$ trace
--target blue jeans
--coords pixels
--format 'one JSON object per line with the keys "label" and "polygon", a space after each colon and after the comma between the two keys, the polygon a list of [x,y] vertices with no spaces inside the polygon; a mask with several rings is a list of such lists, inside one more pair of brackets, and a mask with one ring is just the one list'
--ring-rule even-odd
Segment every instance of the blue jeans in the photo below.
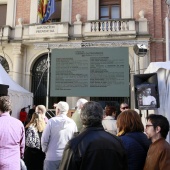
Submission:
{"label": "blue jeans", "polygon": [[58,170],[59,169],[60,161],[61,160],[52,161],[44,160],[44,166],[43,170]]}

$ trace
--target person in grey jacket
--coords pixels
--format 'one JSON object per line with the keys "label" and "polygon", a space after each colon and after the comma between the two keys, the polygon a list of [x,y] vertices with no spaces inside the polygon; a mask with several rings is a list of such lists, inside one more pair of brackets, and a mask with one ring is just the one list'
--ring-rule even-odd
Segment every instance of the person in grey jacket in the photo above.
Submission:
{"label": "person in grey jacket", "polygon": [[46,153],[46,157],[44,163],[44,170],[54,170],[58,169],[63,153],[66,143],[72,138],[75,132],[77,132],[77,127],[74,121],[68,117],[67,116],[67,115],[69,108],[68,104],[65,102],[61,101],[56,105],[56,117],[54,117],[50,119],[49,120],[44,131],[42,135],[41,141],[42,147],[42,151]]}

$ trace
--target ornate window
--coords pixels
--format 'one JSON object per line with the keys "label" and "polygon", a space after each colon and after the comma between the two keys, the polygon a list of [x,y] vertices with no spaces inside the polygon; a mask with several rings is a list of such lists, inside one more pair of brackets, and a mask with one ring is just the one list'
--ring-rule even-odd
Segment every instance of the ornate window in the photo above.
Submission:
{"label": "ornate window", "polygon": [[100,20],[116,19],[119,19],[120,17],[121,9],[120,11],[121,7],[121,1],[119,0],[100,0]]}
{"label": "ornate window", "polygon": [[8,63],[4,57],[0,56],[0,62],[3,67],[6,71],[8,74],[9,70],[9,66]]}
{"label": "ornate window", "polygon": [[62,4],[61,0],[56,0],[56,11],[52,14],[50,18],[51,22],[61,22],[61,2]]}
{"label": "ornate window", "polygon": [[[46,101],[47,87],[47,59],[48,55],[46,54],[37,59],[37,60],[34,65],[32,71],[32,87],[31,91],[33,92],[34,96],[34,104],[36,105],[43,104],[41,105],[46,105]],[[62,101],[66,101],[66,98],[64,97],[49,97],[49,108],[53,108],[53,104],[58,102],[62,100]]]}

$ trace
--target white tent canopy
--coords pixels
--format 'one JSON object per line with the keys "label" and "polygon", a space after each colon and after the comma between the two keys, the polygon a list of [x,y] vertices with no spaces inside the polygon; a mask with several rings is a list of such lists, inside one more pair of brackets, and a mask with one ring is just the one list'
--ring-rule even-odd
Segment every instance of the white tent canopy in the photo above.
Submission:
{"label": "white tent canopy", "polygon": [[0,63],[0,84],[9,85],[8,94],[10,97],[12,104],[12,116],[18,118],[19,118],[19,113],[22,107],[28,107],[28,105],[32,105],[33,98],[33,94],[22,87],[11,79],[11,78],[4,69]]}
{"label": "white tent canopy", "polygon": [[[170,123],[170,62],[152,62],[150,64],[145,72],[146,73],[152,73],[156,72],[158,77],[158,84],[159,92],[160,108],[157,109],[159,110],[155,110],[155,113],[160,114],[166,117],[167,117]],[[168,135],[167,141],[170,142],[170,135]]]}

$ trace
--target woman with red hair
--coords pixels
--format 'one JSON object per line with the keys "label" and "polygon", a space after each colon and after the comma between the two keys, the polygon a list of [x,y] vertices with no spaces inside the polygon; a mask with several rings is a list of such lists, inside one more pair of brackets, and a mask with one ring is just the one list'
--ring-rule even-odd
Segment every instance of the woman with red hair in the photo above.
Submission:
{"label": "woman with red hair", "polygon": [[136,111],[132,110],[129,109],[124,111],[118,116],[117,121],[118,135],[121,139],[127,154],[128,160],[128,169],[131,170],[143,170],[144,165],[147,153],[150,143],[150,142],[147,138],[147,136],[142,132],[144,132],[144,128],[139,115]]}

